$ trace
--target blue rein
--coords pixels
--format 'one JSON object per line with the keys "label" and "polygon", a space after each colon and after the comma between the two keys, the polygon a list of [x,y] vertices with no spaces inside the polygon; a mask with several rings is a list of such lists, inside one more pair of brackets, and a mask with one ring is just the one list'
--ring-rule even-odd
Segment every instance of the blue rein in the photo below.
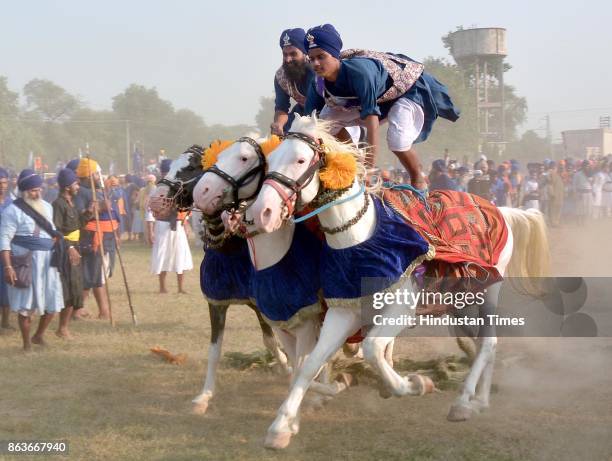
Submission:
{"label": "blue rein", "polygon": [[332,207],[349,201],[357,197],[365,192],[365,184],[361,184],[359,191],[354,194],[347,197],[338,199],[324,205],[301,217],[297,218],[293,218],[293,223],[299,223],[311,218],[328,209]]}

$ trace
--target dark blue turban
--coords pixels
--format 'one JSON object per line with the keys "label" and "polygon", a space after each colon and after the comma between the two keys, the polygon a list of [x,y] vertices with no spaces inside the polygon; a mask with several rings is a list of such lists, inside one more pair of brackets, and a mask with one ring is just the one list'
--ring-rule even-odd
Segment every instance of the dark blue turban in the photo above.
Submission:
{"label": "dark blue turban", "polygon": [[329,24],[319,25],[308,30],[304,41],[304,45],[308,50],[318,48],[322,49],[337,59],[339,59],[340,54],[343,44],[342,40],[338,32],[333,25]]}
{"label": "dark blue turban", "polygon": [[30,169],[24,169],[20,174],[18,178],[18,187],[20,191],[25,191],[41,187],[43,184],[43,179],[40,175],[36,174],[34,170]]}
{"label": "dark blue turban", "polygon": [[170,159],[165,159],[161,161],[160,166],[160,173],[165,176],[169,171],[172,163],[172,160]]}
{"label": "dark blue turban", "polygon": [[282,32],[279,41],[281,49],[287,46],[293,46],[297,48],[306,54],[307,52],[305,46],[305,31],[301,28],[296,28],[292,29],[287,29]]}
{"label": "dark blue turban", "polygon": [[66,168],[70,169],[74,171],[78,168],[80,160],[81,159],[77,158],[72,160],[66,165]]}
{"label": "dark blue turban", "polygon": [[7,179],[9,178],[9,174],[7,170],[1,167],[0,168],[0,179]]}
{"label": "dark blue turban", "polygon": [[76,174],[73,170],[68,168],[63,168],[65,169],[60,170],[58,174],[58,182],[59,186],[63,189],[73,184],[78,181]]}
{"label": "dark blue turban", "polygon": [[442,172],[446,172],[447,168],[444,160],[442,159],[437,159],[439,160],[435,160],[432,164],[432,170],[435,171]]}

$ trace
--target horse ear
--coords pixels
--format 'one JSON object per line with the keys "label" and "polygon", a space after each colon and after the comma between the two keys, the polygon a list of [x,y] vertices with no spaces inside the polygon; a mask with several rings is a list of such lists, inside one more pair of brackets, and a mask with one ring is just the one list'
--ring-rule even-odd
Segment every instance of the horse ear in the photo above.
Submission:
{"label": "horse ear", "polygon": [[325,166],[320,172],[319,176],[323,186],[327,189],[344,189],[350,187],[355,179],[357,171],[357,160],[351,153],[345,152],[329,152],[325,154]]}
{"label": "horse ear", "polygon": [[318,122],[317,113],[316,109],[314,109],[311,114],[311,118],[313,121],[316,128],[317,125],[317,120]]}

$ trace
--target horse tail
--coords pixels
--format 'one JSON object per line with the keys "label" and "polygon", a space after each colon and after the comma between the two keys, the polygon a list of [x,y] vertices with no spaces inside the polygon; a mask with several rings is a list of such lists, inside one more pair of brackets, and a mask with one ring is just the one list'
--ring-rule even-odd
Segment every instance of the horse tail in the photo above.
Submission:
{"label": "horse tail", "polygon": [[524,209],[501,207],[499,209],[509,226],[513,236],[513,252],[507,268],[507,274],[518,288],[525,293],[539,297],[545,293],[545,278],[550,276],[551,271],[549,242],[547,226],[543,214],[537,209]]}

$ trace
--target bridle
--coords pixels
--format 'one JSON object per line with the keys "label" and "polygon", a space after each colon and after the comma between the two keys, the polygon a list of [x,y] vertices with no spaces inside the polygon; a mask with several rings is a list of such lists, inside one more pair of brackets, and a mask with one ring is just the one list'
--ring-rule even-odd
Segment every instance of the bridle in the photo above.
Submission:
{"label": "bridle", "polygon": [[[301,192],[313,179],[316,172],[325,165],[325,150],[321,139],[317,139],[306,134],[295,132],[290,132],[283,139],[296,139],[305,143],[313,150],[314,155],[309,166],[303,174],[295,180],[278,172],[271,172],[266,175],[263,184],[268,184],[279,194],[287,211],[286,215],[287,219],[293,215],[295,204],[301,200]],[[281,185],[291,190],[291,194],[287,194]]]}
{"label": "bridle", "polygon": [[[245,202],[255,198],[258,194],[264,181],[264,176],[266,165],[266,158],[260,145],[253,139],[249,137],[241,137],[235,143],[245,142],[253,147],[258,156],[258,164],[253,168],[247,171],[236,180],[230,175],[216,166],[216,164],[205,170],[204,173],[212,173],[218,176],[222,179],[230,184],[231,188],[232,202],[221,206],[223,210],[239,208],[240,202]],[[239,198],[239,192],[241,188],[253,182],[260,172],[258,184],[253,194],[248,197],[243,198]]]}
{"label": "bridle", "polygon": [[[184,199],[189,199],[194,185],[200,178],[202,174],[196,174],[191,178],[184,181],[177,177],[174,181],[165,177],[157,181],[156,185],[165,185],[169,187],[170,191],[175,191],[172,196],[160,197],[152,197],[151,200],[162,202],[164,207],[175,207],[180,211],[186,211],[191,209],[191,205],[184,205]],[[199,145],[193,145],[183,153],[194,154],[189,157],[189,165],[182,171],[189,172],[199,170],[201,171],[201,161],[203,154],[203,148]]]}

